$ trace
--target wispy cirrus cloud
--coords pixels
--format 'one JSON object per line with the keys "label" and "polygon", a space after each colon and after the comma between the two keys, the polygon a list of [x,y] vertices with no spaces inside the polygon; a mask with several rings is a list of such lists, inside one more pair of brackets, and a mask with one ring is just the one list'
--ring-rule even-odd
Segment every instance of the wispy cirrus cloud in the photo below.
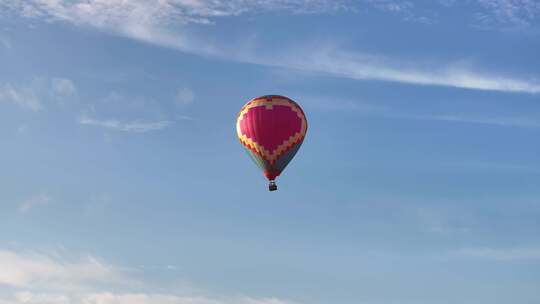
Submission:
{"label": "wispy cirrus cloud", "polygon": [[514,171],[534,173],[540,173],[540,169],[533,165],[520,164],[510,163],[501,162],[501,163],[494,162],[476,161],[465,161],[463,162],[451,162],[444,164],[446,166],[462,168],[470,168],[484,170],[493,170]]}
{"label": "wispy cirrus cloud", "polygon": [[470,248],[464,248],[457,251],[456,250],[456,254],[469,257],[491,260],[502,261],[529,260],[540,260],[540,247],[529,247],[507,248],[474,247]]}
{"label": "wispy cirrus cloud", "polygon": [[[220,17],[275,10],[282,10],[291,12],[304,11],[316,11],[320,12],[351,7],[349,2],[294,0],[257,1],[191,1],[171,0],[154,3],[143,1],[125,1],[115,0],[106,2],[97,0],[85,1],[48,0],[42,1],[30,1],[23,4],[17,1],[4,0],[4,4],[23,16],[42,20],[67,22],[74,25],[94,28],[115,35],[119,35],[147,43],[205,56],[211,56],[233,61],[286,69],[293,69],[339,77],[361,80],[376,80],[428,86],[442,86],[468,89],[527,93],[536,94],[540,92],[540,80],[533,77],[519,77],[491,72],[483,72],[472,66],[467,67],[457,63],[427,64],[420,60],[405,63],[399,60],[383,56],[345,50],[331,43],[325,46],[318,43],[316,48],[309,46],[284,46],[281,52],[265,52],[265,48],[246,41],[246,47],[241,48],[228,46],[213,42],[199,35],[191,35],[184,31],[184,25],[188,23],[210,23]],[[382,5],[388,9],[399,10],[412,9],[408,2],[371,1],[373,5]]]}
{"label": "wispy cirrus cloud", "polygon": [[177,92],[174,100],[175,104],[180,106],[192,104],[193,103],[195,99],[195,95],[193,91],[189,88],[185,87],[180,87]]}
{"label": "wispy cirrus cloud", "polygon": [[479,23],[484,26],[494,26],[498,25],[509,26],[528,26],[536,22],[540,17],[540,2],[533,0],[475,0],[484,10],[478,11],[475,16]]}
{"label": "wispy cirrus cloud", "polygon": [[443,208],[425,207],[414,208],[415,221],[425,227],[431,232],[443,234],[463,234],[468,233],[472,230],[471,225],[471,220],[467,219],[460,215],[458,216],[455,210],[447,210]]}
{"label": "wispy cirrus cloud", "polygon": [[0,285],[3,285],[18,288],[28,288],[40,286],[57,287],[63,284],[83,284],[84,282],[97,280],[106,282],[121,281],[122,275],[113,267],[92,256],[86,256],[79,260],[72,260],[64,258],[59,258],[49,254],[33,252],[18,252],[7,250],[0,250]]}
{"label": "wispy cirrus cloud", "polygon": [[407,21],[423,23],[433,23],[435,18],[433,12],[429,11],[422,7],[418,7],[413,1],[401,0],[364,0],[365,3],[368,4],[378,10],[386,12],[400,17],[402,20]]}
{"label": "wispy cirrus cloud", "polygon": [[27,109],[33,111],[37,111],[42,110],[43,106],[41,100],[33,89],[26,87],[17,87],[12,85],[13,84],[9,84],[0,85],[0,102],[16,104],[17,105],[24,109]]}
{"label": "wispy cirrus cloud", "polygon": [[501,116],[497,117],[477,116],[473,116],[466,114],[437,114],[429,115],[395,114],[393,116],[405,118],[424,120],[443,121],[450,122],[463,123],[487,125],[506,127],[531,128],[540,128],[540,124],[539,120],[526,117],[507,117]]}
{"label": "wispy cirrus cloud", "polygon": [[79,123],[83,125],[87,125],[100,127],[124,132],[139,133],[143,133],[160,130],[165,128],[173,124],[174,122],[170,120],[150,121],[122,121],[115,119],[106,120],[102,120],[86,117],[88,116],[84,116],[79,119]]}
{"label": "wispy cirrus cloud", "polygon": [[409,10],[414,7],[413,3],[409,1],[397,0],[367,0],[366,2],[371,4],[378,8],[386,11],[395,12],[400,12],[404,11]]}
{"label": "wispy cirrus cloud", "polygon": [[278,66],[284,68],[291,68],[360,80],[375,80],[396,82],[420,85],[431,85],[480,90],[529,93],[533,94],[540,93],[540,81],[535,79],[523,79],[484,72],[477,72],[471,67],[465,66],[461,63],[442,64],[437,67],[416,62],[402,62],[387,57],[343,51],[333,45],[325,48],[320,48],[316,51],[310,51],[301,49],[295,52],[282,55],[276,58],[252,58],[254,63]]}
{"label": "wispy cirrus cloud", "polygon": [[72,80],[64,78],[45,78],[35,77],[29,84],[21,85],[14,85],[10,83],[0,84],[0,102],[9,103],[14,104],[24,109],[36,112],[46,108],[45,102],[48,101],[52,103],[62,103],[75,95],[77,90],[75,85]]}
{"label": "wispy cirrus cloud", "polygon": [[249,12],[282,11],[299,14],[306,13],[327,13],[331,11],[350,9],[349,1],[339,0],[273,0],[257,1],[235,0],[167,0],[156,2],[150,2],[142,0],[125,1],[119,0],[102,1],[98,0],[77,0],[73,1],[65,0],[31,0],[24,2],[13,0],[4,0],[0,3],[12,10],[18,11],[28,17],[42,17],[73,22],[100,27],[128,24],[134,22],[157,25],[171,23],[183,24],[190,23],[213,23],[210,18],[241,15]]}
{"label": "wispy cirrus cloud", "polygon": [[168,291],[166,287],[161,286],[158,291],[152,291],[152,286],[141,280],[132,278],[134,269],[129,269],[112,265],[92,255],[86,255],[79,259],[67,258],[63,255],[34,252],[22,252],[0,249],[0,292],[0,303],[19,304],[25,303],[36,304],[293,304],[293,302],[271,297],[261,297],[239,296],[219,297],[201,293],[190,295],[177,295],[178,286]]}
{"label": "wispy cirrus cloud", "polygon": [[318,97],[304,96],[302,99],[306,101],[306,105],[315,109],[329,111],[354,111],[363,113],[374,117],[419,120],[433,121],[468,124],[484,125],[504,127],[527,128],[540,128],[540,118],[531,116],[490,115],[486,114],[482,115],[466,113],[441,113],[425,114],[418,112],[400,110],[380,103],[378,104],[360,101],[348,100],[343,100],[332,98],[331,100]]}
{"label": "wispy cirrus cloud", "polygon": [[398,0],[363,0],[367,3],[380,10],[399,16],[406,21],[418,21],[428,23],[437,22],[439,16],[443,14],[450,8],[459,8],[462,15],[469,16],[476,22],[471,25],[495,29],[499,28],[518,27],[526,27],[536,24],[540,17],[540,3],[535,0],[474,0],[468,1],[446,0],[431,1],[424,3],[418,1]]}
{"label": "wispy cirrus cloud", "polygon": [[79,124],[128,133],[144,133],[162,130],[180,121],[194,120],[193,118],[182,113],[182,107],[194,102],[195,94],[193,90],[185,86],[180,88],[174,93],[166,97],[167,102],[161,102],[153,98],[148,98],[144,96],[132,96],[121,94],[115,91],[111,92],[104,97],[93,102],[88,102],[82,110],[82,113],[78,120]]}
{"label": "wispy cirrus cloud", "polygon": [[49,204],[52,200],[52,198],[48,195],[44,193],[41,194],[37,195],[36,195],[29,198],[23,201],[19,206],[18,211],[21,213],[26,213],[28,212],[35,207]]}
{"label": "wispy cirrus cloud", "polygon": [[139,292],[125,293],[109,292],[109,291],[71,295],[55,293],[40,293],[25,291],[14,293],[11,304],[27,303],[32,304],[128,304],[234,304],[292,304],[292,302],[282,300],[275,298],[261,298],[239,297],[231,299],[217,298],[213,298],[201,296],[180,296],[172,294],[156,293],[145,293]]}
{"label": "wispy cirrus cloud", "polygon": [[53,93],[59,96],[63,97],[67,97],[75,95],[77,90],[76,89],[75,84],[70,79],[60,78],[52,78],[51,81],[51,89]]}

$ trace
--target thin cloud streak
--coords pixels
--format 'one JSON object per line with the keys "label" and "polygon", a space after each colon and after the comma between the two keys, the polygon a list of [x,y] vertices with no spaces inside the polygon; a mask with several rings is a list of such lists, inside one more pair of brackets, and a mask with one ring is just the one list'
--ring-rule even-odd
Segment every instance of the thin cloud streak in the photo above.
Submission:
{"label": "thin cloud streak", "polygon": [[462,115],[415,115],[399,114],[395,114],[394,117],[408,118],[422,120],[444,121],[448,122],[467,123],[476,124],[491,125],[505,127],[534,128],[540,128],[540,124],[539,120],[529,119],[531,118],[515,117],[478,117]]}
{"label": "thin cloud streak", "polygon": [[481,25],[486,26],[499,26],[503,25],[518,26],[528,26],[535,22],[540,15],[540,3],[536,0],[477,0],[476,2],[486,10],[485,12],[479,12],[476,14],[476,18]]}
{"label": "thin cloud streak", "polygon": [[540,174],[540,168],[534,165],[530,164],[529,165],[523,164],[516,164],[504,162],[493,162],[471,161],[465,161],[461,162],[450,162],[442,164],[445,167],[449,167],[468,170],[472,170],[491,171],[489,172],[498,171],[502,171],[506,173],[521,173],[532,174]]}
{"label": "thin cloud streak", "polygon": [[[297,49],[291,47],[280,54],[265,54],[257,48],[250,48],[247,42],[245,48],[228,49],[226,45],[216,45],[197,37],[171,30],[172,25],[182,29],[182,25],[193,22],[208,23],[214,18],[221,16],[236,16],[256,9],[271,10],[293,10],[290,5],[307,9],[312,2],[308,1],[272,1],[244,6],[236,0],[227,5],[222,2],[196,1],[192,2],[176,1],[164,1],[155,6],[143,1],[126,2],[117,0],[108,2],[96,1],[31,1],[22,8],[8,1],[22,16],[47,20],[59,20],[79,26],[91,27],[115,35],[119,35],[147,43],[204,56],[209,56],[239,62],[288,69],[293,69],[359,80],[370,80],[385,81],[419,85],[430,85],[493,91],[528,93],[535,94],[540,93],[540,83],[539,79],[523,78],[478,72],[471,68],[464,68],[458,64],[432,65],[421,69],[415,68],[423,65],[419,62],[411,62],[405,65],[398,61],[380,56],[344,51],[335,46],[304,47]],[[321,7],[330,5],[328,1],[318,1]]]}
{"label": "thin cloud streak", "polygon": [[530,260],[540,260],[540,247],[534,247],[512,248],[505,249],[484,247],[479,247],[477,248],[465,248],[461,249],[456,252],[459,255],[490,260],[503,261]]}
{"label": "thin cloud streak", "polygon": [[535,94],[540,92],[540,81],[534,80],[527,80],[485,73],[476,72],[469,68],[462,67],[461,64],[448,64],[441,67],[427,67],[423,69],[414,68],[414,66],[425,66],[425,65],[411,62],[407,64],[401,63],[385,57],[359,53],[345,52],[333,46],[321,48],[316,52],[309,48],[277,58],[269,58],[265,59],[253,58],[252,62],[264,65],[298,69],[305,71],[317,72],[331,75],[360,80],[376,80],[421,85],[430,85],[493,91],[530,93]]}
{"label": "thin cloud streak", "polygon": [[52,199],[49,195],[45,194],[40,194],[32,197],[22,202],[19,206],[18,211],[21,213],[26,213],[37,206],[46,205],[52,201]]}
{"label": "thin cloud streak", "polygon": [[304,96],[300,99],[305,100],[307,106],[315,109],[327,111],[354,111],[375,117],[403,119],[463,123],[495,126],[504,127],[529,128],[540,128],[540,119],[536,119],[528,117],[494,116],[476,116],[468,114],[459,114],[454,113],[450,114],[419,114],[401,111],[384,105],[358,101],[334,99],[330,100],[324,99],[317,97]]}
{"label": "thin cloud streak", "polygon": [[76,95],[77,89],[74,83],[70,79],[62,78],[47,78],[35,77],[29,84],[23,85],[13,85],[10,83],[0,84],[0,103],[4,102],[14,104],[24,109],[36,112],[40,111],[46,108],[45,103],[50,103],[60,104]]}
{"label": "thin cloud streak", "polygon": [[139,121],[127,122],[123,122],[115,119],[107,120],[99,120],[83,116],[80,118],[79,123],[83,125],[88,125],[101,127],[115,130],[120,131],[134,133],[143,133],[160,130],[172,125],[174,121],[166,120],[147,122]]}
{"label": "thin cloud streak", "polygon": [[42,103],[40,99],[37,95],[32,88],[19,88],[9,84],[0,85],[0,103],[4,102],[7,103],[12,103],[17,105],[24,109],[27,109],[35,112],[43,109]]}
{"label": "thin cloud streak", "polygon": [[75,95],[77,91],[75,84],[71,80],[63,78],[52,78],[51,81],[51,89],[54,94],[59,96],[62,97],[69,97]]}
{"label": "thin cloud streak", "polygon": [[193,103],[195,99],[195,95],[193,91],[190,89],[186,87],[181,87],[183,88],[179,88],[175,97],[175,104],[181,106],[188,105]]}

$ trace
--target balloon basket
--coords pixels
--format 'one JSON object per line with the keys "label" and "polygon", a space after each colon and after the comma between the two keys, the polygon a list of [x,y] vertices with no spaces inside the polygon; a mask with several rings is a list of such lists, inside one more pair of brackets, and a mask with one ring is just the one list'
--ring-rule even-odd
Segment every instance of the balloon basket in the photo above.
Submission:
{"label": "balloon basket", "polygon": [[277,186],[275,182],[274,181],[270,181],[269,186],[269,191],[275,191],[277,190]]}

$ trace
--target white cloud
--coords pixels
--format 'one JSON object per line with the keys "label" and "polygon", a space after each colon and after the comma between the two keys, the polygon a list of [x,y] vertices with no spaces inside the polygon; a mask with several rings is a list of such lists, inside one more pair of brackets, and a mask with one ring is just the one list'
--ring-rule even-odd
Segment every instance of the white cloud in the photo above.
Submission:
{"label": "white cloud", "polygon": [[178,90],[175,97],[175,103],[178,105],[185,105],[192,104],[194,101],[194,93],[191,89],[184,87],[183,87],[179,89]]}
{"label": "white cloud", "polygon": [[434,23],[434,14],[429,10],[424,9],[422,6],[416,6],[412,1],[402,0],[364,0],[364,2],[377,9],[397,16],[401,17],[402,20],[423,23]]}
{"label": "white cloud", "polygon": [[451,211],[439,208],[422,207],[417,209],[416,208],[417,221],[422,224],[426,226],[429,231],[444,234],[461,234],[470,232],[471,228],[467,224],[463,217],[454,215]]}
{"label": "white cloud", "polygon": [[32,287],[45,286],[49,288],[61,286],[72,286],[72,284],[82,284],[88,281],[98,281],[111,282],[116,280],[120,280],[121,276],[113,267],[106,264],[91,256],[84,257],[79,261],[68,261],[52,257],[49,255],[37,253],[21,253],[5,250],[0,250],[0,285],[5,285],[18,288],[27,288]]}
{"label": "white cloud", "polygon": [[61,103],[76,93],[76,87],[72,80],[61,78],[44,78],[36,77],[28,85],[16,86],[9,83],[5,84],[0,84],[0,102],[12,103],[17,105],[24,109],[35,111],[39,111],[45,108],[44,101],[50,101],[56,103]]}
{"label": "white cloud", "polygon": [[[68,22],[77,25],[95,28],[116,35],[120,35],[144,42],[196,54],[217,57],[228,60],[287,69],[292,69],[360,80],[374,80],[396,82],[419,85],[434,85],[470,89],[509,92],[540,93],[540,80],[529,77],[522,78],[487,72],[480,72],[471,67],[464,67],[459,64],[427,64],[420,62],[403,63],[399,60],[355,52],[344,51],[333,45],[327,46],[317,43],[315,47],[283,47],[283,53],[264,53],[264,48],[249,47],[250,42],[240,48],[236,43],[234,48],[205,41],[204,37],[194,37],[186,34],[182,25],[192,22],[210,23],[216,18],[226,16],[234,16],[251,12],[279,10],[302,12],[336,10],[348,8],[348,2],[343,1],[307,0],[283,0],[249,1],[240,0],[224,1],[190,0],[164,0],[159,2],[111,0],[70,1],[66,0],[32,0],[23,5],[16,1],[4,1],[7,5],[21,14],[43,19]],[[389,10],[398,11],[411,10],[414,6],[407,1],[379,1],[371,0],[372,5],[377,5]],[[532,1],[520,0],[527,3],[528,11],[533,11],[536,7]]]}
{"label": "white cloud", "polygon": [[75,94],[76,92],[76,88],[74,84],[71,80],[63,78],[55,78],[51,79],[51,85],[53,93],[63,97],[69,97]]}
{"label": "white cloud", "polygon": [[184,120],[192,120],[192,118],[184,115],[176,111],[171,111],[171,105],[185,105],[193,102],[194,98],[193,92],[187,88],[181,88],[172,99],[169,104],[159,102],[151,98],[147,98],[142,96],[125,96],[116,92],[111,92],[103,98],[93,103],[87,103],[81,117],[78,119],[79,124],[98,127],[122,132],[137,133],[143,133],[161,130],[169,127],[179,121]]}
{"label": "white cloud", "polygon": [[[317,51],[302,49],[295,53],[286,54],[276,59],[265,59],[253,58],[253,63],[278,66],[285,68],[294,68],[302,70],[323,73],[343,77],[361,80],[377,80],[397,82],[421,85],[430,85],[445,86],[469,89],[486,90],[510,92],[540,93],[540,81],[533,79],[521,79],[493,74],[476,72],[472,68],[464,67],[462,63],[442,65],[438,67],[428,66],[424,64],[410,62],[408,63],[400,62],[384,57],[358,53],[344,52],[339,50],[334,46],[320,47]],[[417,68],[422,65],[425,68]]]}
{"label": "white cloud", "polygon": [[407,10],[409,10],[414,7],[414,4],[409,1],[384,0],[367,0],[367,2],[372,4],[376,7],[380,9],[392,12],[399,12]]}
{"label": "white cloud", "polygon": [[103,292],[89,293],[70,295],[54,293],[37,293],[25,291],[15,293],[12,304],[26,303],[33,304],[294,304],[291,302],[273,298],[256,298],[242,297],[230,299],[222,298],[213,298],[201,296],[179,296],[172,294],[146,293],[125,293]]}
{"label": "white cloud", "polygon": [[147,132],[160,130],[165,128],[173,124],[173,121],[167,120],[145,122],[141,121],[123,122],[115,119],[109,120],[100,120],[89,118],[84,116],[80,118],[79,123],[83,125],[89,125],[101,127],[121,131],[126,132],[139,133],[143,133]]}
{"label": "white cloud", "polygon": [[488,26],[496,23],[504,25],[525,26],[529,25],[536,20],[537,20],[540,15],[540,2],[536,0],[476,0],[478,4],[486,10],[476,13],[477,20],[483,24]]}
{"label": "white cloud", "polygon": [[152,25],[161,25],[175,23],[183,24],[192,22],[199,23],[211,23],[210,18],[241,15],[248,12],[273,11],[287,11],[295,13],[315,13],[346,9],[345,1],[333,0],[270,0],[260,1],[238,0],[165,0],[154,2],[139,0],[126,1],[122,0],[36,0],[30,0],[23,3],[15,0],[4,0],[1,4],[28,17],[39,17],[67,21],[83,25],[88,25],[100,28],[118,26],[120,31],[131,32],[126,26],[133,26],[137,24]]}
{"label": "white cloud", "polygon": [[0,85],[0,102],[13,103],[25,109],[33,111],[40,111],[43,107],[41,100],[38,97],[33,89],[28,87],[24,88],[15,87],[9,83],[4,85]]}
{"label": "white cloud", "polygon": [[465,248],[461,249],[456,252],[456,254],[470,257],[501,261],[524,260],[540,260],[540,247],[533,247],[511,248],[499,248],[479,247],[477,248]]}
{"label": "white cloud", "polygon": [[538,119],[534,119],[523,117],[487,117],[464,115],[417,115],[397,114],[391,115],[396,117],[416,119],[455,122],[463,123],[480,124],[507,127],[534,128],[540,128],[540,123]]}
{"label": "white cloud", "polygon": [[520,27],[529,26],[536,22],[540,16],[540,2],[536,0],[477,0],[467,1],[445,0],[432,1],[427,5],[418,1],[396,0],[363,0],[378,9],[401,17],[407,21],[418,21],[426,23],[431,23],[438,20],[437,16],[443,15],[448,8],[455,7],[459,7],[461,15],[469,15],[478,22],[474,25],[486,28],[497,28]]}
{"label": "white cloud", "polygon": [[41,304],[67,304],[71,303],[70,299],[66,295],[56,294],[38,294],[26,291],[20,292],[15,293],[14,298],[18,303]]}
{"label": "white cloud", "polygon": [[160,286],[159,292],[143,291],[152,289],[143,282],[133,280],[123,268],[110,265],[94,257],[90,256],[75,261],[54,255],[38,253],[23,253],[5,250],[0,250],[0,287],[7,287],[7,293],[0,293],[0,303],[5,304],[145,304],[293,304],[293,302],[276,298],[233,296],[227,297],[223,296],[219,297],[202,294],[192,295],[179,295],[175,293],[177,286],[167,293],[165,286]]}
{"label": "white cloud", "polygon": [[493,170],[514,171],[521,171],[535,173],[540,173],[540,169],[532,165],[506,163],[474,161],[467,161],[463,162],[449,162],[444,165],[454,167],[473,168],[483,170]]}
{"label": "white cloud", "polygon": [[52,201],[51,197],[46,194],[40,194],[32,197],[22,202],[19,206],[19,212],[24,213],[28,212],[29,211],[33,208],[40,205],[45,205],[51,202]]}
{"label": "white cloud", "polygon": [[540,128],[540,118],[512,116],[487,116],[472,115],[465,113],[458,114],[454,113],[450,114],[417,114],[396,109],[384,105],[372,103],[367,103],[359,101],[343,100],[333,98],[330,100],[318,97],[304,96],[302,98],[306,106],[316,108],[320,110],[353,111],[362,112],[371,116],[380,117],[385,117],[402,119],[423,120],[474,124],[507,127],[530,128]]}

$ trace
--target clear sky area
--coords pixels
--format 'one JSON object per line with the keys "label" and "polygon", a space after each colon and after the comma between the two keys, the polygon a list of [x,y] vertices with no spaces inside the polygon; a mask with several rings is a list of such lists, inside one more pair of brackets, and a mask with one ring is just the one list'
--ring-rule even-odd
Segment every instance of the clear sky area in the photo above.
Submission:
{"label": "clear sky area", "polygon": [[[536,0],[154,0],[0,0],[0,304],[514,304],[540,304],[540,2]],[[280,190],[269,193],[267,180],[247,155],[236,136],[236,116],[241,107],[252,98],[269,94],[285,95],[299,103],[305,112],[309,126],[302,148],[277,181]]]}

